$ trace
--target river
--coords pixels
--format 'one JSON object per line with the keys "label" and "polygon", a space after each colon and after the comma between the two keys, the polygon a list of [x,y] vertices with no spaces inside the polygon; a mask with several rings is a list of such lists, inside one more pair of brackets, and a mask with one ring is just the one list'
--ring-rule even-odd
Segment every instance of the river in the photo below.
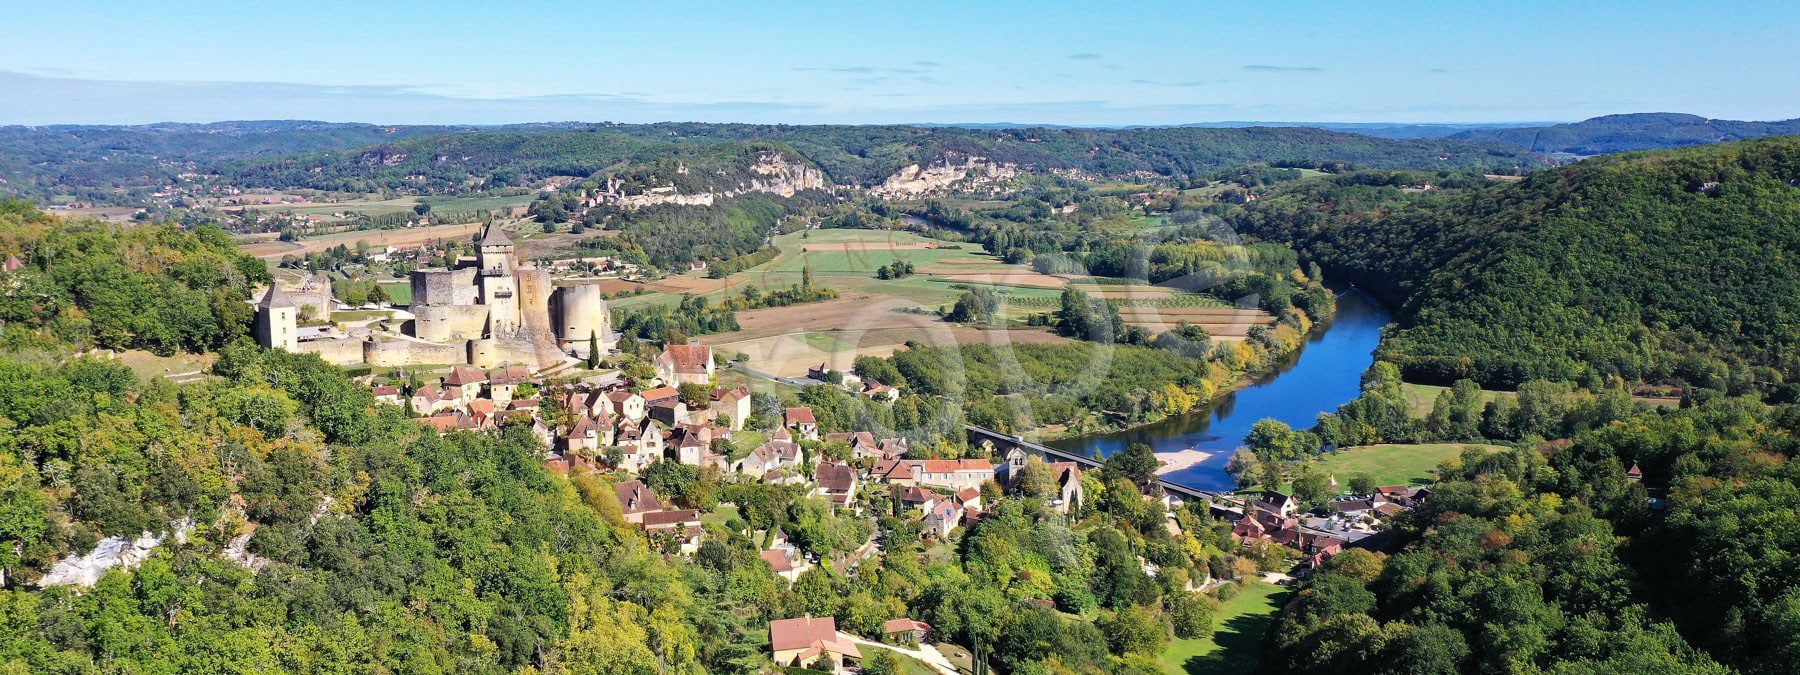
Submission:
{"label": "river", "polygon": [[1101,457],[1137,441],[1147,442],[1156,452],[1170,452],[1192,448],[1211,453],[1202,463],[1162,477],[1181,485],[1212,491],[1233,490],[1236,484],[1225,468],[1230,456],[1256,422],[1271,417],[1297,428],[1311,428],[1320,412],[1329,412],[1358,396],[1361,376],[1371,364],[1383,327],[1392,321],[1389,312],[1360,290],[1351,289],[1339,294],[1335,319],[1322,331],[1316,332],[1298,354],[1288,357],[1288,362],[1251,385],[1218,399],[1212,407],[1128,430],[1048,441],[1045,445]]}

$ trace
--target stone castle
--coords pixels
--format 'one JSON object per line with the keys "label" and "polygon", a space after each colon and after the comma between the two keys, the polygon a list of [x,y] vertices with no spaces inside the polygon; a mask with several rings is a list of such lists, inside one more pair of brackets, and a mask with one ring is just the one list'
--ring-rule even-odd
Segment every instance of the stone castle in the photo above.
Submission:
{"label": "stone castle", "polygon": [[411,304],[397,321],[376,322],[341,333],[329,328],[298,327],[300,306],[291,292],[273,285],[258,304],[255,337],[264,347],[316,354],[334,364],[383,366],[468,364],[485,367],[508,363],[548,368],[587,353],[591,337],[603,353],[612,351],[617,341],[600,288],[592,283],[554,286],[547,270],[518,264],[513,243],[497,225],[491,225],[477,238],[477,258],[452,267],[420,269],[410,273]]}

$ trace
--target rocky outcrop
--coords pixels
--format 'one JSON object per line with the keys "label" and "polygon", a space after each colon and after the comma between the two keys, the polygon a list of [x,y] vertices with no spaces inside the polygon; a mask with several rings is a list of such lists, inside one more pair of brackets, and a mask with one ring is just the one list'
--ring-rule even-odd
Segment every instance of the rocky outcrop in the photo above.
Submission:
{"label": "rocky outcrop", "polygon": [[[675,184],[652,187],[637,194],[622,194],[621,181],[609,179],[606,186],[596,197],[596,202],[613,204],[628,209],[667,204],[710,206],[720,200],[748,194],[771,194],[788,197],[808,189],[827,189],[829,186],[822,172],[808,163],[791,158],[781,152],[767,152],[757,156],[756,161],[748,167],[747,175],[737,180],[729,187],[684,194]],[[686,164],[677,164],[676,174],[686,176],[690,173]],[[732,180],[728,176],[720,175],[720,183]]]}
{"label": "rocky outcrop", "polygon": [[959,160],[949,155],[927,166],[909,165],[885,179],[883,183],[870,189],[871,194],[888,198],[915,198],[937,194],[956,193],[994,194],[1004,191],[1011,180],[1019,174],[1018,166],[993,162],[984,157],[968,156]]}
{"label": "rocky outcrop", "polygon": [[[118,536],[104,538],[88,554],[67,557],[56,563],[48,573],[38,580],[37,585],[44,588],[71,585],[83,587],[92,587],[106,571],[118,567],[129,569],[139,566],[168,537],[169,533],[155,534],[145,531],[133,540]],[[173,535],[178,543],[185,543],[188,534],[194,527],[193,521],[183,520],[175,524]]]}

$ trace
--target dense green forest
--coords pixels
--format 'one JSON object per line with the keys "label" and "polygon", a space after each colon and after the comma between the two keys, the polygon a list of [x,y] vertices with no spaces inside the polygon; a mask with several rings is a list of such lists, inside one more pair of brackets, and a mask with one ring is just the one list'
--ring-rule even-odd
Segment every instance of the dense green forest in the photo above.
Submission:
{"label": "dense green forest", "polygon": [[[59,194],[105,203],[141,203],[153,188],[169,184],[178,174],[193,173],[235,187],[370,192],[456,193],[530,184],[549,176],[587,176],[622,162],[649,166],[672,159],[704,164],[713,144],[775,143],[820,166],[831,183],[873,185],[908,164],[926,164],[950,156],[979,156],[1043,170],[1073,169],[1107,176],[1138,172],[1177,177],[1254,161],[1303,166],[1342,162],[1378,168],[1470,168],[1507,173],[1546,165],[1540,155],[1488,142],[1435,139],[1392,140],[1310,128],[996,129],[894,126],[804,126],[682,123],[650,124],[548,124],[493,127],[421,127],[285,122],[247,122],[206,125],[161,125],[138,127],[0,127],[1,194],[44,200]],[[691,180],[712,180],[696,172]]]}
{"label": "dense green forest", "polygon": [[270,279],[264,264],[240,252],[222,231],[204,227],[188,234],[173,226],[125,226],[95,222],[68,222],[43,214],[24,201],[0,202],[0,258],[15,258],[22,267],[7,274],[6,290],[0,293],[0,347],[16,349],[48,341],[108,349],[144,348],[165,355],[179,350],[198,351],[218,348],[247,333],[253,310],[247,303],[252,286]]}
{"label": "dense green forest", "polygon": [[458,128],[438,126],[387,126],[297,121],[248,121],[207,124],[162,124],[138,126],[0,126],[0,197],[23,197],[44,201],[57,194],[92,202],[133,203],[148,196],[151,186],[165,185],[181,174],[213,163],[257,157],[267,157],[380,144],[403,138],[450,133]]}
{"label": "dense green forest", "polygon": [[[1794,589],[1792,558],[1800,543],[1794,523],[1800,512],[1800,476],[1794,472],[1800,408],[1767,406],[1750,398],[1721,399],[1691,408],[1640,416],[1578,434],[1572,442],[1488,454],[1472,449],[1450,465],[1424,505],[1398,522],[1404,548],[1390,557],[1346,554],[1332,561],[1287,607],[1267,646],[1273,672],[1312,673],[1588,672],[1791,673],[1800,631],[1800,593]],[[1644,470],[1641,483],[1625,475],[1633,463]]]}
{"label": "dense green forest", "polygon": [[[1485,385],[1509,388],[1535,378],[1599,383],[1607,377],[1794,396],[1784,384],[1800,376],[1800,267],[1790,263],[1800,247],[1800,140],[1787,137],[1680,150],[1604,157],[1533,174],[1517,182],[1480,185],[1477,179],[1402,173],[1359,173],[1298,182],[1226,217],[1241,233],[1290,243],[1336,278],[1368,286],[1395,306],[1402,327],[1382,342],[1381,356],[1400,365],[1409,379],[1446,384],[1467,377]],[[1440,181],[1429,191],[1415,186]]]}
{"label": "dense green forest", "polygon": [[1449,136],[1455,139],[1489,141],[1543,153],[1565,153],[1583,156],[1680,147],[1800,133],[1800,119],[1777,121],[1743,121],[1710,119],[1694,115],[1671,113],[1640,113],[1603,116],[1577,122],[1544,127],[1519,127],[1469,130]]}

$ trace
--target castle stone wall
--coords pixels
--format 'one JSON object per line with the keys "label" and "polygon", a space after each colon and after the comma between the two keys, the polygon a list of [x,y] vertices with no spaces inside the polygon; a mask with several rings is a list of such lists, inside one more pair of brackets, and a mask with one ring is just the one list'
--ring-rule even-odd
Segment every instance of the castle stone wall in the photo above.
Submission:
{"label": "castle stone wall", "polygon": [[325,362],[340,366],[364,364],[365,356],[363,341],[349,338],[328,338],[299,342],[296,350],[300,353],[318,354]]}
{"label": "castle stone wall", "polygon": [[489,307],[482,305],[415,305],[409,309],[413,316],[413,335],[421,339],[437,342],[478,338],[483,336],[488,320]]}

